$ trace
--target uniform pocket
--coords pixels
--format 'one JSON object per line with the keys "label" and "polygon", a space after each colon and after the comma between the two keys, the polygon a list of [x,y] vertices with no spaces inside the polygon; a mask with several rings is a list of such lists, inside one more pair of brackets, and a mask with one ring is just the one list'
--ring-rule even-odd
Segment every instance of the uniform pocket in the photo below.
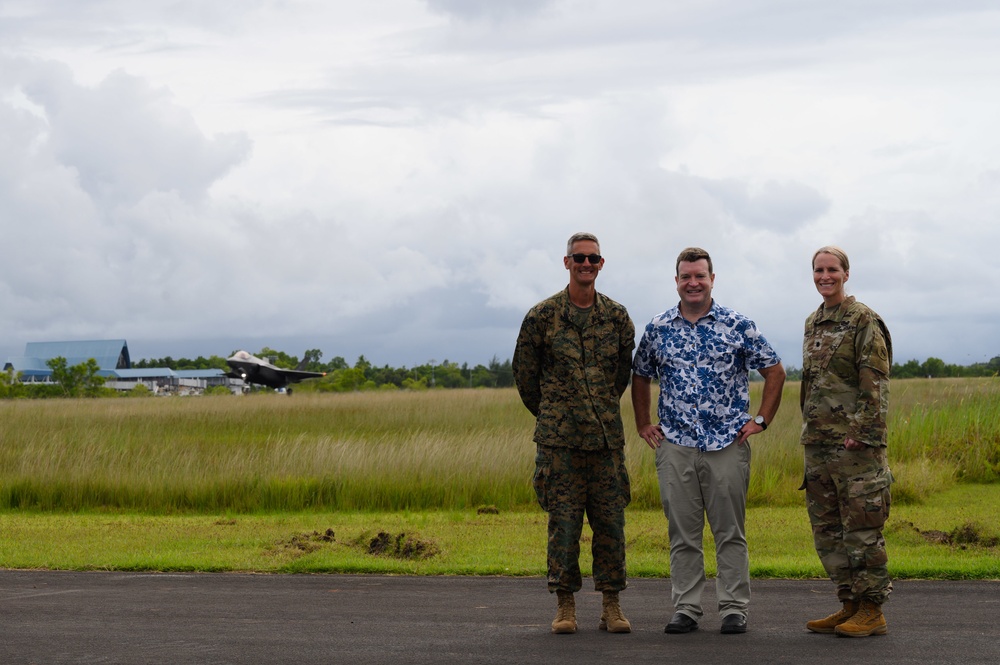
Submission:
{"label": "uniform pocket", "polygon": [[845,324],[842,322],[834,326],[826,325],[816,327],[804,341],[804,356],[808,356],[808,361],[803,362],[804,367],[808,366],[809,371],[826,370],[847,336]]}
{"label": "uniform pocket", "polygon": [[618,478],[619,494],[623,502],[622,509],[628,506],[631,502],[631,483],[626,464],[623,450],[618,450],[614,456],[614,462]]}
{"label": "uniform pocket", "polygon": [[846,530],[854,530],[868,528],[881,528],[885,523],[889,515],[891,504],[890,486],[893,479],[891,473],[887,470],[880,470],[877,475],[863,477],[851,480],[848,485],[848,514],[845,526]]}
{"label": "uniform pocket", "polygon": [[539,447],[536,456],[535,462],[536,466],[532,481],[537,500],[542,510],[548,512],[548,505],[549,489],[552,466],[552,456],[550,451],[544,450]]}

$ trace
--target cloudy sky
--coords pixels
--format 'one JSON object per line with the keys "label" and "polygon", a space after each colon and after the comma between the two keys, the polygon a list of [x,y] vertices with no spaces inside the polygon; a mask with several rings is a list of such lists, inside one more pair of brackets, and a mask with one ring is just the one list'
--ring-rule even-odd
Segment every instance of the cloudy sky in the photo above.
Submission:
{"label": "cloudy sky", "polygon": [[377,365],[412,366],[445,359],[473,365],[510,357],[519,324],[528,307],[566,285],[561,259],[567,236],[580,229],[598,234],[607,260],[598,289],[627,306],[640,331],[653,315],[675,304],[673,260],[686,245],[704,246],[715,258],[717,300],[752,317],[790,366],[800,366],[802,321],[821,302],[811,282],[810,256],[821,244],[840,244],[852,258],[849,292],[881,312],[893,333],[897,361],[935,357],[963,365],[1000,356],[1000,84],[1000,10],[994,0],[676,0],[0,0],[0,357],[22,355],[25,342],[125,338],[133,358],[209,356],[268,345],[298,356],[309,347],[353,361],[362,354]]}

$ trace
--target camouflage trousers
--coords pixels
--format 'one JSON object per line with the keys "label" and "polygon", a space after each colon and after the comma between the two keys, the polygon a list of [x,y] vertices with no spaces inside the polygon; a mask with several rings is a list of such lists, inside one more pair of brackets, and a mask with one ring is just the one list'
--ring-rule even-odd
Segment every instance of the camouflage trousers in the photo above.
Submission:
{"label": "camouflage trousers", "polygon": [[539,504],[548,514],[547,577],[549,591],[578,591],[583,587],[579,562],[580,544],[585,514],[593,532],[591,547],[595,589],[599,591],[620,591],[626,587],[624,511],[631,499],[630,483],[623,450],[609,450],[587,451],[562,447],[537,445],[536,462],[533,484]]}
{"label": "camouflage trousers", "polygon": [[859,451],[850,451],[839,445],[805,445],[805,475],[803,486],[817,553],[827,573],[836,586],[840,601],[868,599],[881,604],[887,599],[893,588],[886,563],[888,559],[882,530],[890,511],[891,500],[889,487],[893,479],[887,463],[886,448],[869,446]]}

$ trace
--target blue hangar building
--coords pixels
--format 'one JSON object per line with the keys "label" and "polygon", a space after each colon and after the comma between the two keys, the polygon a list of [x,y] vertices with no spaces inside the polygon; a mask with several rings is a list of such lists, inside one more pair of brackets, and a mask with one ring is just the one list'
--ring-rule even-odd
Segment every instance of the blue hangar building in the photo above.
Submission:
{"label": "blue hangar building", "polygon": [[24,383],[51,383],[52,371],[46,362],[59,357],[65,358],[68,366],[80,365],[94,358],[100,369],[98,375],[106,378],[107,386],[123,391],[130,390],[141,383],[156,394],[197,394],[209,386],[222,385],[232,388],[231,381],[222,369],[198,370],[173,370],[169,368],[153,368],[133,369],[126,339],[106,340],[62,341],[54,342],[30,342],[26,344],[24,355],[19,357],[8,357],[2,369],[6,372],[14,372]]}

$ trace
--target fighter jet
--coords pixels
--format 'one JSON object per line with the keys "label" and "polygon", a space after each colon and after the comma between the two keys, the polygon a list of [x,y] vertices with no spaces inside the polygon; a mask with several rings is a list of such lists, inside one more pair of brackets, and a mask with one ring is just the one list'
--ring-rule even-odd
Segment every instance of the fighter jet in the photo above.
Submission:
{"label": "fighter jet", "polygon": [[[299,367],[293,370],[278,367],[241,349],[225,361],[232,370],[225,374],[232,378],[239,378],[248,384],[252,383],[278,389],[284,389],[290,384],[298,382],[305,379],[325,376],[325,373],[302,370],[307,360],[303,360]],[[287,392],[291,392],[291,388],[287,388]]]}

